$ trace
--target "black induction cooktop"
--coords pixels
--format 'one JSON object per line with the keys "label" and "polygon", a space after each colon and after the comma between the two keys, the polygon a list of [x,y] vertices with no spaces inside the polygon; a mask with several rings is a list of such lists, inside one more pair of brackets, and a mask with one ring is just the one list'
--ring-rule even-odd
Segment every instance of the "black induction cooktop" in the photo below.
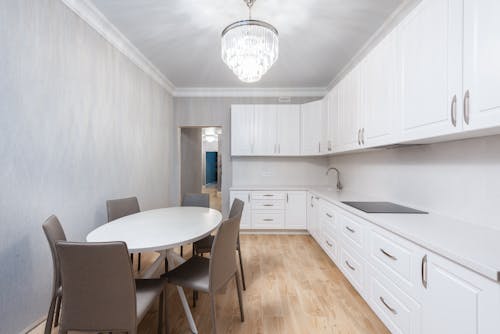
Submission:
{"label": "black induction cooktop", "polygon": [[343,203],[350,206],[365,212],[368,213],[387,213],[410,214],[426,214],[429,212],[426,212],[407,207],[399,205],[394,203],[388,202],[363,202],[345,201],[341,203]]}

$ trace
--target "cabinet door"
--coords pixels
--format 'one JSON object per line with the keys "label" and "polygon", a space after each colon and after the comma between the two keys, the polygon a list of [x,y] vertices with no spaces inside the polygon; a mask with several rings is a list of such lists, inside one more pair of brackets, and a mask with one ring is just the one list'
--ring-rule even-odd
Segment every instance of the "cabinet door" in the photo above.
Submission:
{"label": "cabinet door", "polygon": [[362,98],[361,100],[363,113],[362,130],[362,135],[365,142],[364,147],[370,147],[383,145],[395,142],[398,125],[396,109],[398,85],[398,69],[397,60],[396,37],[394,33],[391,33],[368,55],[362,64]]}
{"label": "cabinet door", "polygon": [[464,0],[464,90],[469,99],[464,102],[469,104],[468,115],[464,115],[464,126],[466,130],[492,127],[500,125],[500,96],[499,92],[500,82],[500,22],[499,18],[500,8],[500,0]]}
{"label": "cabinet door", "polygon": [[301,136],[302,144],[301,151],[303,155],[319,155],[321,147],[321,126],[322,106],[323,102],[320,100],[304,104],[301,107]]}
{"label": "cabinet door", "polygon": [[254,105],[231,105],[231,155],[251,155],[253,151],[253,139],[254,133],[253,129],[254,123]]}
{"label": "cabinet door", "polygon": [[423,0],[405,20],[400,27],[401,83],[402,81],[401,103],[403,130],[403,139],[411,140],[415,139],[428,138],[461,131],[461,122],[459,109],[461,105],[458,101],[460,97],[461,87],[461,42],[462,38],[461,25],[461,6],[460,1],[452,0]]}
{"label": "cabinet door", "polygon": [[426,270],[426,277],[427,287],[424,294],[423,311],[423,333],[430,334],[452,333],[457,334],[498,333],[499,328],[499,319],[498,315],[500,299],[499,287],[497,283],[482,277],[431,252],[427,255]]}
{"label": "cabinet door", "polygon": [[276,137],[277,122],[276,115],[276,105],[255,105],[254,138],[254,149],[253,151],[254,155],[273,155],[277,152]]}
{"label": "cabinet door", "polygon": [[252,228],[251,219],[251,205],[250,201],[251,199],[250,192],[244,191],[231,191],[230,194],[230,204],[231,206],[235,198],[242,200],[244,203],[244,207],[243,212],[240,223],[240,229],[248,229]]}
{"label": "cabinet door", "polygon": [[360,147],[359,138],[360,122],[361,118],[360,97],[360,70],[358,66],[349,73],[339,84],[339,103],[338,126],[338,144],[337,151],[345,151]]}
{"label": "cabinet door", "polygon": [[300,154],[300,105],[276,105],[277,123],[277,154],[288,156]]}
{"label": "cabinet door", "polygon": [[306,204],[307,206],[306,192],[302,191],[291,191],[286,193],[285,205],[285,229],[306,229],[307,227]]}

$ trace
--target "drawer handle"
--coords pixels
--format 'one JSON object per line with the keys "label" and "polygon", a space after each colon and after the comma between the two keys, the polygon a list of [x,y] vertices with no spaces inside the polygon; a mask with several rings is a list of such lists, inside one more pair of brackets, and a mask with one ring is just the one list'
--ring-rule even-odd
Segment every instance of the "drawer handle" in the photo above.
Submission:
{"label": "drawer handle", "polygon": [[387,309],[395,315],[399,314],[398,313],[395,309],[389,306],[386,302],[383,297],[380,296],[379,298],[380,300]]}
{"label": "drawer handle", "polygon": [[332,245],[327,239],[326,242],[329,247],[333,247],[333,243]]}
{"label": "drawer handle", "polygon": [[270,207],[275,206],[272,204],[263,204],[263,206]]}
{"label": "drawer handle", "polygon": [[348,226],[345,227],[349,232],[353,233],[357,232],[356,231]]}
{"label": "drawer handle", "polygon": [[326,212],[326,216],[330,218],[333,218],[333,216],[327,213]]}
{"label": "drawer handle", "polygon": [[357,269],[354,267],[346,260],[345,263],[351,270],[355,271]]}
{"label": "drawer handle", "polygon": [[380,248],[381,253],[382,253],[389,258],[393,260],[398,260],[396,259],[398,258],[393,255],[384,250],[385,249]]}
{"label": "drawer handle", "polygon": [[273,221],[274,221],[274,219],[263,219],[263,221],[268,221],[266,222]]}

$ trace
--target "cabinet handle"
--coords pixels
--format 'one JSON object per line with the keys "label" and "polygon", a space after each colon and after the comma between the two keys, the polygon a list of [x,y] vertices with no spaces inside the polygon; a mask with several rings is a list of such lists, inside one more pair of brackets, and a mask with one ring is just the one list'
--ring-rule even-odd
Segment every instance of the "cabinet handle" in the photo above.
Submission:
{"label": "cabinet handle", "polygon": [[384,250],[385,249],[380,248],[381,253],[382,253],[389,258],[393,260],[398,260],[396,259],[398,258],[393,255]]}
{"label": "cabinet handle", "polygon": [[331,244],[327,239],[326,241],[327,245],[330,247],[334,246],[332,245],[334,244]]}
{"label": "cabinet handle", "polygon": [[386,302],[383,297],[380,296],[379,298],[380,300],[386,308],[394,314],[397,315],[398,313],[395,309],[389,306]]}
{"label": "cabinet handle", "polygon": [[354,267],[346,260],[345,263],[351,270],[355,271],[357,269]]}
{"label": "cabinet handle", "polygon": [[464,115],[464,120],[467,125],[469,125],[470,117],[470,93],[468,89],[465,93],[464,98],[464,107],[463,105],[464,111],[463,110]]}
{"label": "cabinet handle", "polygon": [[361,145],[361,138],[360,140],[361,136],[360,138],[361,130],[362,129],[358,129],[358,145]]}
{"label": "cabinet handle", "polygon": [[456,120],[457,114],[457,113],[456,107],[457,99],[456,95],[454,95],[452,100],[451,107],[451,118],[452,124],[455,128],[456,127],[457,119]]}
{"label": "cabinet handle", "polygon": [[421,278],[423,286],[427,289],[427,255],[426,255],[422,258],[421,269]]}
{"label": "cabinet handle", "polygon": [[356,231],[348,226],[345,226],[345,227],[349,232],[353,233],[357,232]]}
{"label": "cabinet handle", "polygon": [[333,218],[333,216],[327,213],[325,213],[326,216],[330,218]]}
{"label": "cabinet handle", "polygon": [[271,221],[274,221],[274,219],[263,219],[263,221],[269,221],[267,222]]}

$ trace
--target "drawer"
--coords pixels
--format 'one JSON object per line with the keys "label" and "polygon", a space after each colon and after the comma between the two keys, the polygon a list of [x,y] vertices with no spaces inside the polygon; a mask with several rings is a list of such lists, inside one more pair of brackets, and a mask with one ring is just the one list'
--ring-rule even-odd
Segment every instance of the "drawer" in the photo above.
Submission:
{"label": "drawer", "polygon": [[411,276],[411,267],[412,251],[392,241],[378,233],[372,230],[370,233],[370,258],[372,258],[375,265],[382,271],[389,269],[391,270],[405,280],[410,282]]}
{"label": "drawer", "polygon": [[337,264],[338,262],[338,244],[336,239],[326,234],[323,237],[323,243],[322,247],[332,260],[333,261]]}
{"label": "drawer", "polygon": [[349,280],[353,286],[357,289],[359,293],[363,295],[364,291],[363,290],[364,266],[363,261],[360,256],[342,246],[341,245],[340,254],[340,266],[342,270],[345,275]]}
{"label": "drawer", "polygon": [[252,211],[252,228],[257,229],[284,229],[284,212],[280,211],[272,211]]}
{"label": "drawer", "polygon": [[421,316],[421,305],[407,295],[391,282],[391,281],[369,265],[368,267],[367,288],[368,302],[371,307],[392,333],[416,334],[421,332],[421,326],[420,322]]}
{"label": "drawer", "polygon": [[339,224],[340,230],[341,235],[342,233],[343,238],[346,242],[348,244],[355,249],[362,252],[364,247],[363,246],[364,228],[363,224],[352,219],[344,215],[338,215]]}
{"label": "drawer", "polygon": [[277,199],[284,200],[285,198],[285,193],[283,192],[269,191],[253,191],[251,194],[251,199],[255,200],[264,199],[268,200],[271,199]]}
{"label": "drawer", "polygon": [[284,200],[264,199],[259,199],[257,200],[253,200],[251,204],[252,204],[252,209],[255,210],[284,210],[285,208],[285,204]]}

